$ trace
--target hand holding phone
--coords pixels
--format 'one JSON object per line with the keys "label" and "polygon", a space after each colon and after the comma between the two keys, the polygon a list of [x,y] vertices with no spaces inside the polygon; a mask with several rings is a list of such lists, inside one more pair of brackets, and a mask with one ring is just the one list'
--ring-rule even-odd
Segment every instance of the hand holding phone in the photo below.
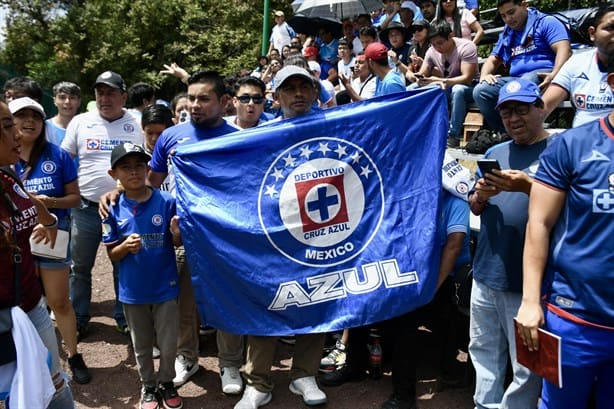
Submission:
{"label": "hand holding phone", "polygon": [[482,176],[484,176],[488,173],[494,174],[493,171],[494,169],[501,170],[501,169],[500,165],[496,159],[482,159],[477,161],[478,166],[482,174]]}

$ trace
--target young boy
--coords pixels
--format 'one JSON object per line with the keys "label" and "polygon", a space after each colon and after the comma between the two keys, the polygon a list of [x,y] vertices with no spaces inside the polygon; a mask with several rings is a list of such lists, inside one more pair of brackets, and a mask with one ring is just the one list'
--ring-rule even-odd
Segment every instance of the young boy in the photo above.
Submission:
{"label": "young boy", "polygon": [[[141,146],[125,143],[114,148],[111,157],[111,168],[107,173],[122,184],[124,190],[116,204],[109,208],[109,216],[102,221],[103,238],[110,260],[119,262],[119,298],[124,304],[124,312],[130,331],[139,373],[143,387],[140,409],[177,409],[182,408],[182,401],[173,384],[178,325],[178,275],[175,260],[174,246],[180,245],[181,241],[174,199],[167,193],[148,187],[145,183],[150,157]],[[152,352],[154,337],[160,350],[160,364],[157,380],[154,371]]]}

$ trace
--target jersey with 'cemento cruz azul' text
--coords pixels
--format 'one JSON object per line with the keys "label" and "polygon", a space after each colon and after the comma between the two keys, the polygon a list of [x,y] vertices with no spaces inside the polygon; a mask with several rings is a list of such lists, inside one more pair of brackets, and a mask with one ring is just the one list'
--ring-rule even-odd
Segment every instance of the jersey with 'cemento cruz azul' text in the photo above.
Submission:
{"label": "jersey with 'cemento cruz azul' text", "polygon": [[614,130],[607,117],[561,133],[540,158],[540,165],[535,178],[539,183],[567,193],[565,203],[551,239],[551,258],[548,264],[552,282],[548,294],[548,301],[555,306],[592,323],[614,327],[614,214]]}

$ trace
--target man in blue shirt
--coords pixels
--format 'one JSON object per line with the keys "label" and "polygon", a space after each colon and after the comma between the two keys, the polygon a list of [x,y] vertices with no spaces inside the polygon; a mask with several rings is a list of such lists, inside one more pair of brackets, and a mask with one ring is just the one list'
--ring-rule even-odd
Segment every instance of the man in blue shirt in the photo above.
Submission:
{"label": "man in blue shirt", "polygon": [[[501,133],[506,131],[498,114],[494,108],[501,88],[515,77],[521,77],[539,84],[540,88],[545,88],[552,80],[566,61],[571,56],[569,36],[565,27],[557,18],[540,12],[532,8],[528,8],[526,2],[522,0],[497,0],[497,9],[506,25],[490,55],[483,65],[481,71],[479,84],[474,88],[473,95],[475,101],[491,129]],[[508,67],[510,77],[502,77],[495,72],[502,66]]]}
{"label": "man in blue shirt", "polygon": [[[494,170],[483,175],[479,171],[476,185],[469,197],[471,211],[480,217],[481,223],[473,266],[474,274],[470,311],[470,341],[469,350],[476,373],[475,406],[479,409],[497,407],[503,409],[536,408],[540,388],[540,379],[516,361],[516,354],[513,319],[520,305],[522,296],[522,256],[528,212],[528,200],[539,157],[549,143],[548,133],[543,128],[543,104],[537,84],[525,79],[514,79],[503,86],[496,107],[512,140],[495,146],[486,152],[485,157],[497,160],[501,170]],[[512,363],[513,377],[511,384],[504,390],[504,385],[508,359],[508,353]]]}
{"label": "man in blue shirt", "polygon": [[369,70],[372,74],[376,76],[376,87],[375,96],[385,95],[405,91],[405,80],[399,73],[390,68],[388,61],[388,49],[384,44],[377,42],[368,45],[365,50],[365,55]]}

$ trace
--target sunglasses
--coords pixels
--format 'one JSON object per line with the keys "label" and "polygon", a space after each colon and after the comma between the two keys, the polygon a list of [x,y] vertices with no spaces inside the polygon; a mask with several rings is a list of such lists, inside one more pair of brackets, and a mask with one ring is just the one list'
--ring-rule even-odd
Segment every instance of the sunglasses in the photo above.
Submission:
{"label": "sunglasses", "polygon": [[242,95],[237,97],[240,103],[244,104],[248,104],[251,100],[255,104],[262,104],[264,100],[264,97],[260,95]]}
{"label": "sunglasses", "polygon": [[510,107],[503,108],[499,110],[500,116],[505,119],[510,118],[514,112],[517,116],[523,116],[528,114],[530,110],[530,109],[533,104],[518,104],[518,105]]}

